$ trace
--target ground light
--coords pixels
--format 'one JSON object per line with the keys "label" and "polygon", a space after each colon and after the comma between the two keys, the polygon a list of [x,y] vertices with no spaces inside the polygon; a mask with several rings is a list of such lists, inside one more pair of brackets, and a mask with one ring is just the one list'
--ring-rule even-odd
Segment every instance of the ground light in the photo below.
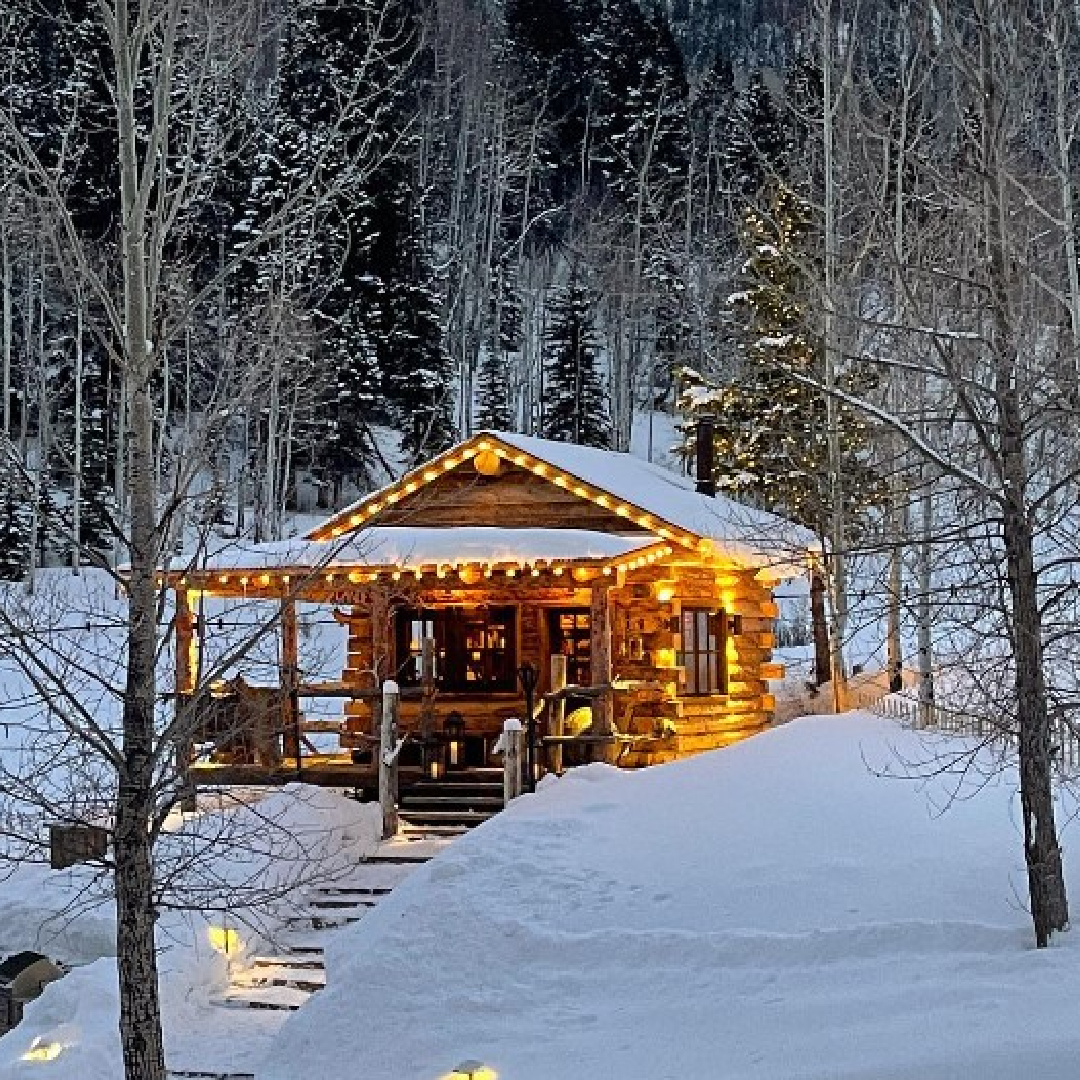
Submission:
{"label": "ground light", "polygon": [[[55,1060],[65,1048],[63,1044],[56,1042],[44,1042],[41,1037],[36,1037],[26,1053],[21,1056],[24,1061],[45,1062]],[[463,1076],[482,1076],[483,1074],[471,1073]]]}
{"label": "ground light", "polygon": [[498,1074],[493,1068],[479,1061],[473,1060],[468,1060],[457,1065],[443,1080],[498,1080]]}

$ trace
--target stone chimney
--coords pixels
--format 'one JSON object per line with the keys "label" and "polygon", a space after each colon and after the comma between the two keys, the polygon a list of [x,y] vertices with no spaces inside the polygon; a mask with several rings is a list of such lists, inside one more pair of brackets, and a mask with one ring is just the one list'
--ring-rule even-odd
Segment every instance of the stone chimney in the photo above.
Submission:
{"label": "stone chimney", "polygon": [[696,492],[711,497],[716,496],[716,486],[714,476],[715,450],[714,442],[716,417],[708,413],[698,418],[696,429],[695,458],[696,468]]}

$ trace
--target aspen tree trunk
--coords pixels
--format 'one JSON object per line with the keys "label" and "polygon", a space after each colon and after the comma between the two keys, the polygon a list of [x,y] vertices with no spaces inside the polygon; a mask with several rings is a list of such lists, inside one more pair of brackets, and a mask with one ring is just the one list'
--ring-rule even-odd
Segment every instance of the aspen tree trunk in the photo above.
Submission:
{"label": "aspen tree trunk", "polygon": [[130,442],[128,499],[130,504],[130,570],[128,588],[127,660],[122,711],[122,766],[117,793],[114,834],[115,893],[120,992],[120,1033],[127,1080],[165,1080],[155,936],[154,881],[151,829],[154,811],[154,753],[157,643],[155,575],[158,555],[155,504],[155,458],[152,392],[153,348],[149,338],[148,222],[140,184],[135,103],[135,66],[138,62],[125,2],[112,8],[111,42],[115,68],[115,101],[119,154],[124,327],[123,358],[127,389]]}
{"label": "aspen tree trunk", "polygon": [[824,313],[824,375],[829,468],[829,600],[833,623],[831,639],[831,679],[835,712],[843,712],[847,706],[847,687],[844,648],[848,617],[846,546],[842,460],[839,426],[839,404],[834,392],[837,382],[836,278],[835,263],[837,248],[837,202],[835,170],[835,116],[839,96],[834,93],[833,20],[832,0],[825,0],[822,9],[823,76],[824,107],[823,116],[824,182],[824,256],[825,278]]}
{"label": "aspen tree trunk", "polygon": [[929,470],[924,467],[920,503],[920,534],[918,548],[918,562],[916,622],[918,682],[918,727],[929,728],[933,722],[935,694],[933,664],[933,643],[932,624],[933,616],[932,597],[933,577],[932,573],[934,512]]}
{"label": "aspen tree trunk", "polygon": [[2,311],[2,382],[3,403],[2,408],[4,434],[11,437],[12,356],[13,313],[12,306],[12,267],[9,244],[8,220],[5,206],[4,220],[0,228],[0,260],[3,278]]}
{"label": "aspen tree trunk", "polygon": [[1031,473],[1026,459],[1024,405],[1017,383],[1020,365],[1012,308],[1016,294],[1007,242],[1009,209],[1004,173],[1006,165],[1002,118],[1010,111],[1002,95],[1010,93],[1011,66],[994,51],[1010,47],[999,42],[1009,30],[998,0],[977,0],[976,12],[979,35],[979,99],[981,111],[982,190],[988,294],[988,313],[991,325],[1003,489],[1002,520],[1014,654],[1020,788],[1030,905],[1037,947],[1046,947],[1053,933],[1068,927],[1067,899],[1054,813],[1050,718],[1044,670],[1042,611],[1039,598],[1032,512],[1026,497]]}

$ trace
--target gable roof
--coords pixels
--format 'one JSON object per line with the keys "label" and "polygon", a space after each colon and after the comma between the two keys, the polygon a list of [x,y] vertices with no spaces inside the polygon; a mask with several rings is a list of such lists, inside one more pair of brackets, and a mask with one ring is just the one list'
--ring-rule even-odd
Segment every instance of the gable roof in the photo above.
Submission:
{"label": "gable roof", "polygon": [[455,446],[406,474],[396,483],[369,494],[338,513],[307,534],[310,540],[328,540],[365,525],[376,524],[379,512],[479,454],[489,450],[517,465],[528,469],[567,492],[597,502],[661,539],[675,542],[689,548],[710,547],[742,564],[791,566],[794,559],[819,547],[813,533],[776,515],[747,506],[722,495],[708,496],[697,493],[693,480],[628,454],[499,431],[484,431]]}

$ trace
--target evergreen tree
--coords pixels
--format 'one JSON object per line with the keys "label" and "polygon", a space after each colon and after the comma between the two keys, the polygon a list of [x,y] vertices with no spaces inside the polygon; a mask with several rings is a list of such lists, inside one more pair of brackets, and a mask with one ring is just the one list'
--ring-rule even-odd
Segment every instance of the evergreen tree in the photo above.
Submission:
{"label": "evergreen tree", "polygon": [[500,265],[497,271],[497,279],[492,298],[490,320],[491,336],[480,366],[475,417],[477,427],[490,430],[511,430],[513,426],[510,387],[510,364],[521,347],[521,310],[511,271]]}
{"label": "evergreen tree", "polygon": [[475,420],[477,428],[487,430],[508,430],[512,428],[507,367],[504,357],[490,349],[485,355],[480,366]]}
{"label": "evergreen tree", "polygon": [[755,72],[737,99],[724,153],[724,164],[732,190],[751,203],[765,190],[767,185],[785,174],[784,164],[790,138],[773,98],[760,73]]}
{"label": "evergreen tree", "polygon": [[[821,338],[809,311],[810,285],[808,278],[818,240],[810,207],[787,187],[776,188],[766,212],[748,209],[744,218],[743,244],[748,254],[743,271],[745,289],[733,299],[742,334],[742,361],[733,379],[711,386],[699,373],[688,370],[681,406],[687,419],[685,453],[692,453],[695,422],[704,413],[715,417],[716,488],[793,519],[824,536],[830,520],[829,408],[826,394],[798,377],[821,382],[824,358]],[[869,460],[868,431],[864,416],[839,401],[831,411],[839,426],[846,519],[853,532],[863,526],[867,509],[883,501],[883,484]],[[846,375],[848,389],[866,391],[868,385],[853,374]]]}
{"label": "evergreen tree", "polygon": [[545,438],[603,448],[612,448],[613,441],[607,396],[598,366],[597,350],[592,327],[592,298],[575,270],[568,286],[553,298],[549,308],[550,327],[546,336],[545,395],[542,429]]}
{"label": "evergreen tree", "polygon": [[29,567],[32,530],[32,518],[31,493],[18,466],[17,452],[7,439],[0,440],[0,581],[17,581],[24,577]]}

